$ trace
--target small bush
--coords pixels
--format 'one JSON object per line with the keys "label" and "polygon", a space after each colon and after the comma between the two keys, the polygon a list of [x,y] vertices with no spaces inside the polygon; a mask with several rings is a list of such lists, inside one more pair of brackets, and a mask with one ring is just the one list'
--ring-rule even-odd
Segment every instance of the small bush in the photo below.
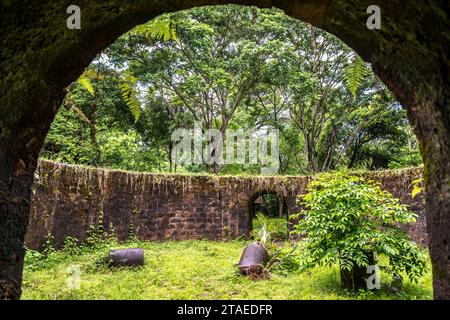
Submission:
{"label": "small bush", "polygon": [[300,196],[301,205],[306,209],[294,217],[302,219],[295,227],[295,233],[305,236],[303,242],[306,248],[305,254],[302,260],[306,268],[310,268],[316,265],[339,263],[341,269],[350,271],[358,267],[367,267],[374,253],[376,261],[378,256],[382,255],[388,258],[390,271],[395,274],[405,271],[412,281],[417,281],[426,271],[426,258],[416,244],[410,240],[405,231],[396,225],[401,224],[415,222],[416,214],[410,211],[388,192],[381,190],[379,186],[371,181],[364,181],[360,178],[341,172],[330,174],[323,174],[309,184],[306,195]]}

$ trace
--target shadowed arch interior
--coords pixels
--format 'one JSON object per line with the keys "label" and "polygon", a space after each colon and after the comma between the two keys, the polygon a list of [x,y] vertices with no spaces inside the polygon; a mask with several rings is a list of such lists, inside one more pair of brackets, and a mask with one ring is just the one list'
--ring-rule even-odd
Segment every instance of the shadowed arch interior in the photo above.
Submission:
{"label": "shadowed arch interior", "polygon": [[[256,217],[258,204],[260,204],[256,202],[264,196],[269,195],[274,196],[277,200],[278,207],[276,212],[279,218],[285,218],[287,223],[289,218],[288,205],[285,197],[274,190],[260,190],[252,195],[249,199],[248,203],[249,223],[249,231],[254,229],[253,221]],[[266,207],[266,204],[262,203],[259,205],[262,207]],[[262,212],[263,214],[268,215],[267,212]]]}

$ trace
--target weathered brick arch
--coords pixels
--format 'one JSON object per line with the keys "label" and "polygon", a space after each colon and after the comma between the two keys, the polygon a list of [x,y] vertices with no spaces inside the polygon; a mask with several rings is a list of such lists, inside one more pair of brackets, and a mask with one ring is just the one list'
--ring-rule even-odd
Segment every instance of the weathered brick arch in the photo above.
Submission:
{"label": "weathered brick arch", "polygon": [[427,189],[427,214],[433,270],[433,285],[435,299],[450,299],[450,167],[449,163],[450,135],[449,71],[450,33],[449,5],[447,0],[380,1],[382,16],[382,30],[370,30],[366,28],[366,9],[374,1],[362,0],[252,0],[219,1],[215,0],[132,0],[124,1],[102,0],[80,0],[76,2],[82,9],[82,28],[73,32],[65,27],[66,7],[72,2],[64,0],[46,1],[3,1],[1,5],[1,38],[2,50],[0,56],[1,73],[0,126],[0,298],[20,298],[24,250],[23,243],[29,217],[31,189],[39,152],[50,125],[65,94],[64,88],[76,79],[93,58],[119,36],[134,26],[162,13],[197,6],[230,3],[278,7],[290,15],[310,23],[336,35],[372,64],[374,71],[394,93],[407,110],[409,119],[420,142],[425,165],[425,178]]}

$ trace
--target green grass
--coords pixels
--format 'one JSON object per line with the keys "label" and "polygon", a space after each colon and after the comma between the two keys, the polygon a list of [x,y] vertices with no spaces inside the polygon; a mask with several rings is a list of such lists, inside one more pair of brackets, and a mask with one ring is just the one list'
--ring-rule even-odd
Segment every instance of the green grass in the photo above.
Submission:
{"label": "green grass", "polygon": [[[404,289],[398,293],[391,292],[388,287],[388,277],[382,273],[382,289],[374,293],[351,294],[339,288],[339,273],[337,267],[319,267],[302,273],[294,271],[284,274],[275,270],[270,280],[253,281],[238,274],[235,265],[238,262],[243,249],[248,242],[240,241],[225,242],[193,241],[168,242],[160,243],[135,241],[121,244],[112,241],[93,247],[82,247],[70,246],[63,250],[51,252],[46,258],[33,251],[27,252],[23,283],[23,299],[428,299],[432,298],[430,271],[415,284],[405,280]],[[136,268],[123,268],[111,270],[100,260],[113,248],[124,248],[126,247],[141,247],[145,249],[145,266]],[[81,273],[81,289],[69,289],[66,283],[68,266],[79,266]]]}

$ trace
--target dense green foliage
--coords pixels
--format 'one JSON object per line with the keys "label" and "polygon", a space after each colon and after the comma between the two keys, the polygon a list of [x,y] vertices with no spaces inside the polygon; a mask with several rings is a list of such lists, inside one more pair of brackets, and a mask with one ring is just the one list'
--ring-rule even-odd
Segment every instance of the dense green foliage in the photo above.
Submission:
{"label": "dense green foliage", "polygon": [[[162,243],[146,242],[132,240],[125,243],[118,243],[112,240],[76,246],[72,241],[68,241],[66,247],[60,250],[47,250],[46,255],[31,251],[27,252],[24,271],[22,299],[432,299],[431,272],[420,279],[418,285],[406,280],[402,291],[394,292],[390,289],[390,275],[382,272],[382,289],[375,292],[352,294],[339,288],[339,271],[337,266],[327,267],[317,267],[305,272],[301,272],[289,269],[287,263],[285,269],[274,269],[270,280],[254,281],[238,274],[235,264],[238,262],[243,249],[248,243],[243,241],[221,242],[197,241],[167,242]],[[103,261],[110,249],[122,248],[140,247],[145,249],[145,262],[144,267],[109,269]],[[78,267],[80,272],[80,289],[70,289],[66,282]]]}
{"label": "dense green foliage", "polygon": [[43,157],[65,162],[144,171],[174,171],[230,173],[260,173],[260,165],[238,164],[176,166],[169,157],[173,149],[172,132],[177,128],[192,128],[194,121],[200,122],[204,131],[211,128],[219,129],[224,136],[229,129],[264,132],[271,127],[280,131],[280,174],[305,173],[330,170],[342,167],[359,168],[380,168],[416,165],[421,163],[415,138],[408,126],[405,112],[366,64],[338,39],[320,30],[285,15],[279,10],[229,5],[199,8],[168,14],[137,27],[121,37],[103,53],[97,57],[82,76],[68,88],[68,94],[51,128],[42,152]]}
{"label": "dense green foliage", "polygon": [[[67,88],[67,95],[49,132],[42,151],[41,157],[62,162],[129,170],[168,172],[209,172],[219,174],[260,174],[263,164],[175,164],[171,156],[174,146],[171,134],[178,128],[192,129],[199,122],[203,135],[210,129],[218,129],[223,137],[232,129],[263,135],[272,127],[279,131],[280,163],[279,174],[311,174],[343,168],[363,169],[396,168],[418,165],[422,162],[417,143],[402,107],[361,58],[338,39],[326,32],[287,16],[280,10],[228,5],[198,8],[163,15],[126,33],[97,57],[79,78]],[[195,241],[156,243],[133,240],[123,243],[93,232],[85,244],[68,237],[64,248],[55,251],[49,243],[41,253],[29,249],[26,256],[23,297],[31,299],[164,299],[340,299],[357,298],[404,299],[431,298],[431,277],[426,256],[396,225],[415,221],[415,215],[391,195],[372,183],[339,172],[321,175],[309,185],[307,194],[301,198],[305,210],[301,212],[302,219],[294,230],[305,239],[296,243],[285,242],[288,234],[287,209],[276,195],[262,194],[260,203],[254,205],[253,238],[264,244],[271,258],[265,267],[271,272],[271,279],[256,283],[238,273],[235,264],[248,241],[215,242]],[[367,266],[372,251],[382,268],[382,291],[353,294],[339,289],[339,268],[351,270],[355,265]],[[120,247],[144,247],[146,263],[142,268],[109,269],[104,258],[110,249]],[[81,289],[70,289],[65,283],[74,265],[81,269]],[[401,291],[391,292],[389,282],[393,275],[405,273],[409,276]],[[421,191],[420,181],[414,187],[413,195]]]}
{"label": "dense green foliage", "polygon": [[386,257],[389,262],[388,270],[394,274],[398,274],[404,271],[412,281],[417,281],[426,271],[426,258],[416,244],[410,240],[405,231],[395,224],[415,222],[416,214],[410,211],[398,199],[393,197],[389,192],[381,190],[374,182],[364,181],[360,178],[337,172],[332,174],[323,174],[311,182],[308,187],[308,194],[301,196],[302,204],[305,208],[298,216],[303,217],[295,227],[297,233],[307,237],[303,240],[306,245],[305,258],[305,267],[312,267],[318,264],[333,264],[338,263],[342,269],[352,270],[355,265],[368,267],[370,255],[375,252],[377,264],[380,256]]}

